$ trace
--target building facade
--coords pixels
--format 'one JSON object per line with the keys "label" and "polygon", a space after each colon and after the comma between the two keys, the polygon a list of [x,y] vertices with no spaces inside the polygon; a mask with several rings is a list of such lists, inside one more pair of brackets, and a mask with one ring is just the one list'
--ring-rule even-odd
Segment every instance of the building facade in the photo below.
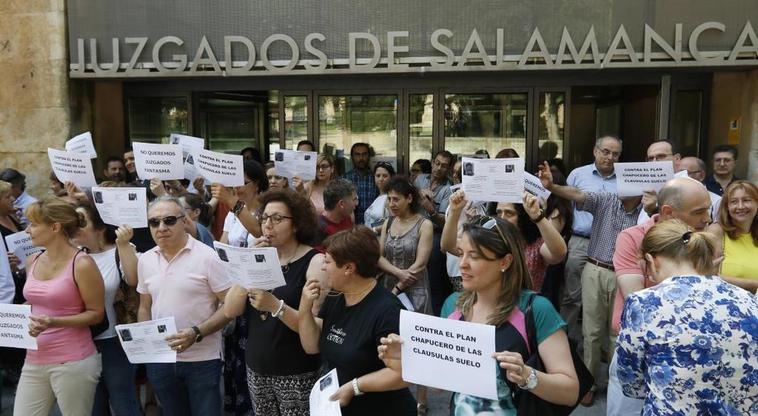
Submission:
{"label": "building facade", "polygon": [[[42,160],[47,146],[60,147],[67,137],[91,129],[100,155],[119,154],[130,141],[164,142],[172,132],[204,137],[210,150],[233,151],[252,145],[265,155],[307,139],[338,158],[343,169],[349,169],[349,147],[356,142],[370,142],[377,158],[388,159],[404,171],[415,160],[443,148],[463,155],[485,150],[491,155],[508,146],[526,158],[528,167],[545,158],[562,157],[570,168],[589,162],[595,136],[617,133],[625,142],[623,160],[642,160],[646,146],[655,139],[671,139],[683,155],[697,155],[707,160],[714,145],[731,142],[742,150],[737,174],[752,178],[758,169],[758,74],[758,3],[750,0],[698,1],[541,0],[509,2],[440,0],[435,2],[310,0],[271,2],[232,0],[224,2],[162,1],[68,0],[39,3],[61,6],[45,15],[59,23],[48,35],[36,30],[32,49],[43,50],[46,36],[56,40],[44,66],[53,69],[55,81],[28,79],[42,89],[53,86],[63,126],[46,133],[10,134],[0,125],[4,143],[0,155],[7,160]],[[17,83],[8,87],[0,109],[19,107]],[[50,126],[35,121],[36,126],[22,126],[39,130]],[[32,30],[19,23],[18,31]]]}

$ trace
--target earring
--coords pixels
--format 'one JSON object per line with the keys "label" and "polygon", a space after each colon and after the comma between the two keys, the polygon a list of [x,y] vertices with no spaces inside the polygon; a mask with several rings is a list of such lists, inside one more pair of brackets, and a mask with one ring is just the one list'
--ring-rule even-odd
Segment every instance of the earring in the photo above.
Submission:
{"label": "earring", "polygon": [[507,270],[504,268],[500,270],[502,271],[501,272],[503,273]]}

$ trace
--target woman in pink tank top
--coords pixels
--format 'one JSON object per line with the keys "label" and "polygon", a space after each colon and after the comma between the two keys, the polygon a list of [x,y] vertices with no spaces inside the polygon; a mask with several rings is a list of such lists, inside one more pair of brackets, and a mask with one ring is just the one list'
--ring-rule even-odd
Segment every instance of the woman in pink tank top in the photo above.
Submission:
{"label": "woman in pink tank top", "polygon": [[64,415],[88,415],[91,411],[95,390],[101,369],[100,357],[96,350],[89,327],[102,321],[104,312],[104,291],[103,280],[95,263],[90,257],[78,251],[70,242],[71,237],[86,224],[83,216],[70,204],[59,198],[49,198],[34,203],[27,208],[26,215],[31,222],[27,230],[34,245],[46,249],[42,254],[27,259],[28,278],[24,288],[24,295],[33,308],[29,331],[30,335],[37,337],[38,349],[28,351],[16,394],[14,415],[47,415],[54,402],[58,403]]}

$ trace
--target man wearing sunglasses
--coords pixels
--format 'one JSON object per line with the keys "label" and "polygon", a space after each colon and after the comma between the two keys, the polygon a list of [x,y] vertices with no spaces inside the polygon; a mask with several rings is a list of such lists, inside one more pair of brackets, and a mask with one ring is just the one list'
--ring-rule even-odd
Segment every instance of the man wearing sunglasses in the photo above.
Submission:
{"label": "man wearing sunglasses", "polygon": [[219,306],[223,301],[231,284],[215,251],[188,235],[185,230],[186,222],[184,211],[179,200],[170,196],[161,196],[151,203],[148,209],[148,223],[151,234],[157,246],[140,256],[138,267],[138,281],[137,290],[140,295],[139,321],[171,317],[175,318],[178,332],[165,338],[169,346],[177,352],[177,363],[147,364],[147,375],[155,389],[166,415],[220,415],[221,403],[220,387],[221,367],[221,335],[219,331],[228,321]]}
{"label": "man wearing sunglasses", "polygon": [[[705,186],[696,179],[688,177],[680,177],[668,181],[657,193],[659,212],[646,222],[626,229],[619,234],[616,240],[616,248],[613,259],[618,288],[615,301],[612,322],[613,331],[618,334],[624,301],[629,294],[645,288],[650,281],[646,279],[643,264],[640,260],[640,250],[645,234],[658,222],[673,219],[678,219],[686,223],[695,231],[703,231],[711,221],[711,199]],[[634,399],[624,396],[616,372],[617,366],[615,357],[609,365],[608,402],[608,415],[625,414],[641,414],[644,400]]]}

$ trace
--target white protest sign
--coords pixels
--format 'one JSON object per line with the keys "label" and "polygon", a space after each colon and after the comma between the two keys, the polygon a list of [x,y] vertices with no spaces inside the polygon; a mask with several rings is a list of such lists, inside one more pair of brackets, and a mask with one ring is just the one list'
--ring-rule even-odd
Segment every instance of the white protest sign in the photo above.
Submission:
{"label": "white protest sign", "polygon": [[278,175],[285,177],[291,180],[294,176],[298,176],[304,181],[315,179],[316,172],[317,152],[308,152],[288,150],[279,150],[275,152],[275,168]]}
{"label": "white protest sign", "polygon": [[15,254],[20,260],[19,268],[24,268],[26,259],[29,256],[37,252],[42,251],[42,248],[34,246],[32,243],[30,235],[24,231],[21,231],[4,237],[7,245],[7,249]]}
{"label": "white protest sign", "polygon": [[644,191],[658,191],[666,182],[674,177],[673,165],[673,161],[661,161],[659,162],[644,162],[622,163],[615,163],[614,168],[617,184],[617,192],[619,197],[642,196]]}
{"label": "white protest sign", "polygon": [[312,416],[342,416],[341,409],[338,401],[331,400],[330,397],[336,393],[340,386],[336,368],[330,371],[325,375],[316,381],[310,393],[309,400],[309,414]]}
{"label": "white protest sign", "polygon": [[402,292],[397,295],[397,296],[401,303],[405,308],[407,310],[412,312],[416,310],[415,309],[410,299],[406,293]]}
{"label": "white protest sign", "polygon": [[524,170],[524,160],[520,158],[494,159],[480,159],[463,157],[462,162],[462,183],[467,199],[474,201],[493,201],[498,202],[521,203],[525,187]]}
{"label": "white protest sign", "polygon": [[[403,340],[401,351],[403,380],[412,383],[467,394],[492,400],[498,400],[496,381],[497,362],[492,356],[495,351],[495,326],[442,318],[401,310],[400,315],[400,335]],[[439,377],[443,373],[447,377]]]}
{"label": "white protest sign", "polygon": [[88,155],[90,159],[97,158],[97,154],[93,142],[92,137],[90,132],[86,132],[72,138],[65,143],[65,147],[66,151],[78,153],[83,153]]}
{"label": "white protest sign", "polygon": [[539,178],[527,172],[524,173],[525,183],[525,190],[531,193],[544,200],[547,200],[552,193],[544,187],[541,182]]}
{"label": "white protest sign", "polygon": [[31,305],[0,304],[0,346],[5,347],[38,350],[37,339],[29,335],[29,331],[30,315],[32,314]]}
{"label": "white protest sign", "polygon": [[675,173],[674,177],[689,177],[689,174],[687,170],[685,169],[683,170],[681,170]]}
{"label": "white protest sign", "polygon": [[205,145],[205,142],[203,138],[194,137],[175,133],[172,133],[170,136],[169,143],[173,145],[180,145],[182,149],[183,153],[183,157],[185,158],[195,150],[200,149],[204,149]]}
{"label": "white protest sign", "polygon": [[54,172],[59,181],[64,182],[71,182],[80,187],[91,187],[97,184],[94,174],[91,162],[88,155],[83,153],[71,152],[48,148],[48,154],[51,165]]}
{"label": "white protest sign", "polygon": [[237,284],[247,289],[253,288],[267,290],[271,290],[286,285],[276,249],[272,247],[256,248],[246,248],[233,246],[214,241],[214,247],[224,265],[228,277]]}
{"label": "white protest sign", "polygon": [[171,349],[165,338],[177,332],[174,317],[158,319],[131,324],[116,325],[115,329],[123,349],[128,359],[132,364],[149,363],[172,363],[176,362],[177,351]]}
{"label": "white protest sign", "polygon": [[117,226],[126,225],[136,228],[143,228],[147,227],[147,207],[146,188],[140,187],[93,187],[92,192],[95,205],[103,221],[107,224]]}
{"label": "white protest sign", "polygon": [[162,180],[184,179],[183,155],[181,146],[168,144],[154,144],[150,143],[132,142],[135,160],[135,167],[139,178],[144,179],[151,179],[156,178]]}
{"label": "white protest sign", "polygon": [[[243,157],[240,155],[231,155],[203,149],[195,149],[187,159],[187,163],[193,165],[198,175],[202,176],[211,183],[218,183],[229,187],[244,186],[244,180]],[[192,180],[195,178],[187,178]]]}

